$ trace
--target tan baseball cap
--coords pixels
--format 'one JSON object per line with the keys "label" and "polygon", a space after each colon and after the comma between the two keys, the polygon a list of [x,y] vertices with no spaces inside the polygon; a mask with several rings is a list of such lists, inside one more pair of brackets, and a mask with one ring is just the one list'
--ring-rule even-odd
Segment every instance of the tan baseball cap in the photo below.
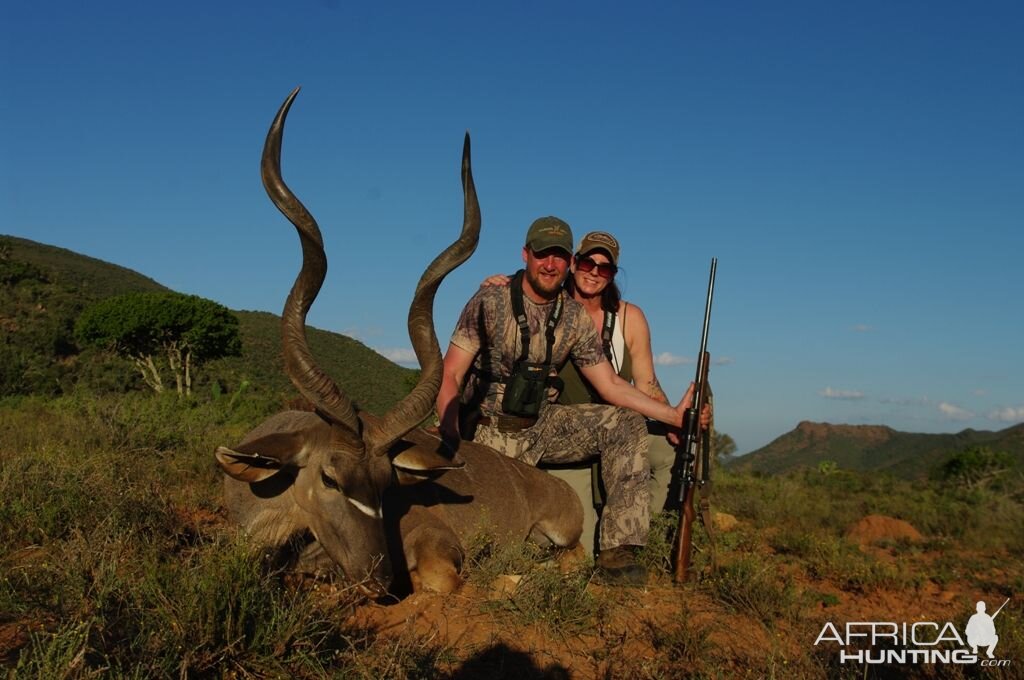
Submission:
{"label": "tan baseball cap", "polygon": [[620,247],[618,241],[609,233],[602,231],[593,231],[584,235],[581,241],[577,252],[581,254],[585,254],[598,249],[605,251],[608,255],[612,263],[616,265],[619,257]]}
{"label": "tan baseball cap", "polygon": [[531,225],[527,233],[525,246],[536,252],[552,248],[558,248],[563,250],[569,255],[573,254],[572,248],[573,238],[571,229],[567,223],[554,216],[538,218]]}

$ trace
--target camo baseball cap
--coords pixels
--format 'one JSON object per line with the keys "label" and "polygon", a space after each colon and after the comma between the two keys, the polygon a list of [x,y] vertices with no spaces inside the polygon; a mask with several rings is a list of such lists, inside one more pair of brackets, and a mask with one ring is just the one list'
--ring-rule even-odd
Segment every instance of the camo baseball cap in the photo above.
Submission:
{"label": "camo baseball cap", "polygon": [[563,250],[569,255],[573,254],[572,248],[573,238],[570,226],[562,220],[553,216],[538,218],[531,225],[527,233],[525,246],[536,252],[552,248],[558,248]]}
{"label": "camo baseball cap", "polygon": [[576,252],[582,255],[585,255],[594,250],[602,250],[607,253],[612,263],[617,266],[620,251],[620,247],[617,239],[607,232],[601,231],[593,231],[584,235]]}

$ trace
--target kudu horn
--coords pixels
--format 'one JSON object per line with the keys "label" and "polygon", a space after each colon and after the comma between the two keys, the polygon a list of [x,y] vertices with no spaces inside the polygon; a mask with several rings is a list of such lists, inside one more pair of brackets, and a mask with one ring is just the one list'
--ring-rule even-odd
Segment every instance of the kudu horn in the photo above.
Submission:
{"label": "kudu horn", "polygon": [[[302,266],[286,302],[282,317],[285,368],[290,379],[299,391],[323,417],[342,428],[344,437],[356,448],[362,449],[362,422],[353,403],[317,365],[309,349],[305,333],[306,316],[324,281],[327,265],[322,237],[316,221],[285,183],[280,172],[281,147],[285,120],[300,87],[290,93],[280,108],[268,132],[261,163],[261,174],[266,191],[276,206],[295,227],[300,237],[303,255]],[[383,416],[367,433],[367,449],[377,454],[383,454],[390,445],[420,423],[430,412],[441,383],[442,361],[432,315],[435,293],[446,275],[469,258],[477,246],[481,224],[481,216],[471,170],[469,133],[463,142],[462,179],[464,194],[464,223],[460,237],[435,258],[421,277],[409,310],[408,327],[413,348],[421,367],[420,379],[411,392]]]}

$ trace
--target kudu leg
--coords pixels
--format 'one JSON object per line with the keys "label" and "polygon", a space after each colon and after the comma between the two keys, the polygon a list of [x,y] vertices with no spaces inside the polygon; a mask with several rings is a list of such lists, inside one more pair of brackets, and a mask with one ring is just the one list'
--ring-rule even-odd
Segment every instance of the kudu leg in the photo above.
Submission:
{"label": "kudu leg", "polygon": [[460,542],[456,534],[448,527],[438,522],[431,522],[419,526],[407,534],[404,541],[410,576],[414,591],[425,591],[448,593],[455,591],[461,584],[460,574],[464,557]]}

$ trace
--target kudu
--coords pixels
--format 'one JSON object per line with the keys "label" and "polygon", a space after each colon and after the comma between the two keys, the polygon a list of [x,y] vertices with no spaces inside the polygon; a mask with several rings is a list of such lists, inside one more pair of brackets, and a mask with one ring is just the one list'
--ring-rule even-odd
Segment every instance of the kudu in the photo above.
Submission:
{"label": "kudu", "polygon": [[568,486],[551,475],[476,444],[461,441],[455,452],[418,426],[431,411],[441,383],[442,361],[433,322],[433,298],[443,278],[472,255],[477,245],[481,219],[471,171],[469,135],[465,138],[462,161],[464,220],[461,236],[432,261],[420,279],[408,315],[409,333],[422,373],[412,392],[380,418],[360,410],[314,362],[305,337],[305,318],[324,281],[327,262],[317,222],[285,184],[279,170],[284,123],[299,88],[284,101],[268,132],[261,163],[262,181],[272,201],[296,228],[302,245],[302,266],[281,313],[285,371],[297,389],[314,407],[316,411],[285,411],[266,419],[233,448],[218,447],[215,456],[225,476],[225,501],[231,515],[258,542],[302,572],[325,572],[339,566],[346,576],[374,593],[383,594],[394,576],[412,587],[445,592],[458,588],[465,541],[482,529],[509,540],[527,539],[567,547],[578,544],[583,514],[578,499]]}

